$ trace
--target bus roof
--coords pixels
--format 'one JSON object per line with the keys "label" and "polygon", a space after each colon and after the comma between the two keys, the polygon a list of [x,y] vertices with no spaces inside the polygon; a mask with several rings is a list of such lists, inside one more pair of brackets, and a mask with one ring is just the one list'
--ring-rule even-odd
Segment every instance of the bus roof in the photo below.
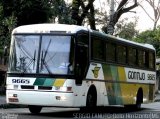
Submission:
{"label": "bus roof", "polygon": [[45,23],[43,24],[36,24],[26,25],[20,26],[16,28],[12,31],[12,34],[19,33],[32,33],[30,34],[35,33],[55,33],[53,32],[59,33],[57,32],[62,33],[75,33],[81,30],[88,31],[89,31],[98,35],[101,35],[105,37],[109,37],[109,38],[117,40],[125,43],[129,43],[134,45],[139,46],[146,48],[148,48],[154,50],[156,49],[151,45],[149,44],[144,44],[135,42],[121,38],[110,35],[100,32],[92,30],[89,29],[83,26],[71,25],[61,24]]}
{"label": "bus roof", "polygon": [[43,24],[36,24],[26,25],[20,26],[14,29],[12,33],[12,34],[19,33],[50,33],[55,32],[70,33],[76,33],[78,31],[83,30],[88,31],[88,28],[81,26],[74,25],[58,24],[49,23],[45,24],[45,23]]}
{"label": "bus roof", "polygon": [[111,38],[113,40],[118,40],[120,42],[131,44],[137,46],[139,46],[144,48],[148,48],[154,50],[156,49],[153,47],[153,45],[145,43],[140,43],[128,40],[118,37],[116,37],[112,35],[106,34],[102,32],[96,31],[91,31],[93,32],[98,35],[98,34],[105,37]]}

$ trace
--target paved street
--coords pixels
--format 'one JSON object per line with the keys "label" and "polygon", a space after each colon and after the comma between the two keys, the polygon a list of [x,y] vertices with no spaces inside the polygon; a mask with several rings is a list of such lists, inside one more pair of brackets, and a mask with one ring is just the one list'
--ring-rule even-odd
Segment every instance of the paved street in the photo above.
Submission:
{"label": "paved street", "polygon": [[[40,114],[35,115],[30,113],[28,109],[29,108],[18,108],[3,106],[7,104],[5,104],[5,96],[0,96],[0,106],[1,104],[0,111],[0,119],[59,119],[74,118],[89,119],[91,118],[96,119],[100,118],[101,119],[148,119],[146,118],[153,119],[159,119],[160,117],[160,104],[159,99],[160,101],[160,96],[159,94],[156,98],[156,102],[148,104],[142,104],[142,109],[137,111],[138,110],[129,109],[117,106],[109,106],[104,108],[100,108],[97,110],[93,112],[82,112],[78,109],[80,108],[61,108],[49,107],[43,108]],[[136,117],[139,116],[141,117]]]}
{"label": "paved street", "polygon": [[98,119],[98,118],[105,119],[138,119],[136,118],[143,119],[147,119],[145,118],[154,119],[159,119],[160,117],[160,104],[159,102],[155,102],[155,103],[148,104],[144,104],[142,105],[142,109],[138,111],[136,110],[129,110],[125,108],[121,107],[111,107],[111,106],[103,108],[99,108],[99,110],[92,112],[80,112],[78,108],[53,108],[55,107],[47,108],[43,108],[42,112],[39,114],[35,115],[30,113],[28,109],[26,108],[14,108],[4,109],[0,109],[0,119],[56,119],[75,118],[81,118],[85,119],[89,118]]}

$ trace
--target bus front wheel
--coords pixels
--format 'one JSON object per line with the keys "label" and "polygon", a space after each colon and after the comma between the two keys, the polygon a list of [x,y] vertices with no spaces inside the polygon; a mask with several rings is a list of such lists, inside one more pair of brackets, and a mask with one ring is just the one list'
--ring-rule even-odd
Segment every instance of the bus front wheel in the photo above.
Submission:
{"label": "bus front wheel", "polygon": [[90,88],[90,90],[88,92],[87,97],[86,106],[87,108],[91,108],[96,107],[97,101],[97,93],[95,87],[94,87]]}
{"label": "bus front wheel", "polygon": [[34,114],[37,114],[41,112],[42,107],[41,106],[29,105],[28,107],[30,112]]}
{"label": "bus front wheel", "polygon": [[91,86],[87,94],[86,99],[86,107],[80,107],[80,111],[84,112],[89,111],[95,111],[96,110],[97,102],[97,92],[95,86]]}

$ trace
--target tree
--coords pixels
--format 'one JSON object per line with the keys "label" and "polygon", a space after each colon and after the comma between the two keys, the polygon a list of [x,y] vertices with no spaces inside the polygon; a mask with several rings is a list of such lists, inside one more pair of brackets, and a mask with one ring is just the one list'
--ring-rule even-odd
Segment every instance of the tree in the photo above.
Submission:
{"label": "tree", "polygon": [[17,23],[18,27],[20,25],[32,24],[36,23],[40,23],[47,22],[48,20],[52,15],[52,13],[50,3],[48,0],[9,0],[5,1],[7,0],[2,0],[3,12],[4,17],[8,17],[14,15],[17,19]]}
{"label": "tree", "polygon": [[157,29],[153,30],[148,30],[143,32],[136,36],[138,37],[134,38],[134,41],[142,43],[147,43],[151,44],[155,47],[157,55],[157,57],[159,57],[160,59],[160,26],[158,26]]}
{"label": "tree", "polygon": [[134,22],[127,22],[128,20],[128,18],[125,18],[121,20],[116,24],[115,29],[115,34],[114,32],[115,36],[120,36],[118,37],[124,38],[130,40],[131,40],[135,37],[136,37],[139,32],[137,31],[139,30],[136,30],[137,19],[136,17]]}
{"label": "tree", "polygon": [[[88,17],[89,18],[89,22],[91,29],[96,29],[95,24],[96,21],[95,16],[95,10],[93,4],[93,2],[96,0],[73,0],[72,5],[72,17],[76,22],[77,25],[82,25],[82,23],[85,17]],[[114,13],[112,19],[111,18],[109,22],[106,27],[105,25],[103,29],[104,31],[104,32],[108,33],[108,30],[111,26],[114,29],[115,24],[117,23],[122,14],[128,12],[132,9],[138,6],[137,0],[134,0],[134,4],[132,6],[126,7],[126,4],[130,1],[128,0],[121,0],[121,3],[120,1],[118,8],[117,6],[117,10]],[[113,34],[114,30],[113,31],[111,34]],[[105,21],[106,23],[109,21]],[[105,18],[107,18],[106,16]]]}
{"label": "tree", "polygon": [[15,16],[13,14],[10,16],[6,16],[5,18],[4,13],[3,7],[1,2],[0,4],[0,49],[3,49],[4,47],[9,45],[10,41],[10,35],[12,30],[15,26],[17,21]]}
{"label": "tree", "polygon": [[55,23],[56,22],[56,18],[58,23],[68,24],[72,24],[73,22],[72,18],[71,17],[71,4],[67,3],[63,0],[53,0],[49,3],[51,4],[52,12],[53,14],[51,19],[50,20],[50,21]]}
{"label": "tree", "polygon": [[71,20],[71,15],[69,18],[68,15],[70,14],[71,10],[71,5],[67,4],[66,4],[65,0],[10,0],[8,1],[4,0],[2,1],[4,12],[4,16],[11,16],[13,13],[15,17],[16,15],[17,21],[17,26],[28,24],[42,23],[49,22],[55,22],[55,19],[58,18],[58,22],[61,23],[63,23],[70,24]]}
{"label": "tree", "polygon": [[[138,6],[137,0],[134,0],[134,4],[128,7],[126,7],[128,2],[130,1],[128,0],[121,0],[121,1],[118,6],[116,10],[112,15],[107,26],[103,28],[105,33],[108,33],[113,34],[114,32],[114,28],[119,19],[122,15],[123,14],[129,12],[131,12],[129,11]],[[110,29],[113,29],[111,32]]]}
{"label": "tree", "polygon": [[[92,30],[93,28],[94,30],[96,29],[95,24],[94,9],[93,2],[96,0],[88,0],[88,4],[87,1],[87,0],[73,0],[72,3],[72,19],[73,19],[75,20],[77,25],[82,25],[82,23],[85,17],[88,16],[89,16],[89,22]],[[89,9],[90,11],[90,15],[88,15],[89,13]],[[85,2],[86,3],[86,4],[85,6]]]}
{"label": "tree", "polygon": [[153,26],[153,30],[155,30],[157,26],[158,21],[160,18],[160,0],[145,0],[145,2],[147,2],[150,6],[152,9],[154,14],[153,15],[155,16],[151,16],[151,14],[148,14],[150,13],[146,10],[142,4],[143,3],[139,4],[141,7],[152,21],[153,21],[154,25]]}

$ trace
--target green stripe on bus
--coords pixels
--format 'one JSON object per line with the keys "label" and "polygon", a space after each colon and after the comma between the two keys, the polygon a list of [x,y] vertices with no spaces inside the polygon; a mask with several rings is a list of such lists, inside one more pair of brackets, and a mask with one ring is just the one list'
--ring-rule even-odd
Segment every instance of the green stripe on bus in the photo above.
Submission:
{"label": "green stripe on bus", "polygon": [[34,83],[33,85],[44,86],[53,86],[53,85],[55,81],[55,79],[49,78],[37,78]]}
{"label": "green stripe on bus", "polygon": [[34,83],[33,85],[43,86],[44,83],[46,79],[44,78],[37,78]]}
{"label": "green stripe on bus", "polygon": [[47,78],[45,81],[43,86],[52,86],[55,81],[55,79]]}
{"label": "green stripe on bus", "polygon": [[[122,96],[121,91],[120,83],[112,83],[106,82],[106,88],[108,96],[108,100],[110,105],[123,104]],[[104,79],[107,80],[117,81],[122,80],[119,78],[121,78],[118,71],[118,67],[117,66],[103,65],[102,68],[103,66],[104,75]]]}

